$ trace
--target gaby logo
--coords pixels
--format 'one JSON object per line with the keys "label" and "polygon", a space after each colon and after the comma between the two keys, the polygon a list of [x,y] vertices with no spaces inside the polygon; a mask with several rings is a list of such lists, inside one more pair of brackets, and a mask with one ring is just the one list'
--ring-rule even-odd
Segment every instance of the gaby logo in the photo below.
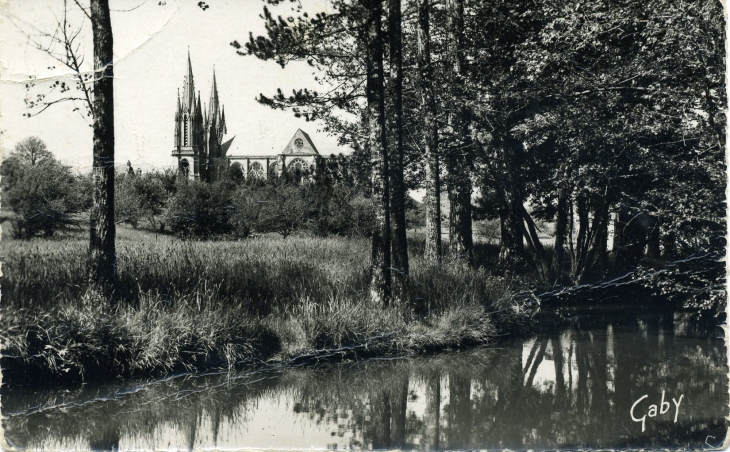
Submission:
{"label": "gaby logo", "polygon": [[[671,407],[669,402],[665,400],[665,391],[662,391],[661,401],[658,406],[653,404],[649,405],[647,414],[640,417],[636,418],[636,413],[641,413],[642,409],[638,407],[644,399],[648,399],[649,395],[644,395],[634,402],[631,408],[630,413],[631,417],[634,422],[641,422],[642,426],[642,432],[644,432],[647,415],[650,417],[654,417],[658,415],[663,415],[669,412]],[[678,400],[672,399],[675,408],[674,417],[674,423],[677,423],[679,408],[683,398],[681,394]]]}

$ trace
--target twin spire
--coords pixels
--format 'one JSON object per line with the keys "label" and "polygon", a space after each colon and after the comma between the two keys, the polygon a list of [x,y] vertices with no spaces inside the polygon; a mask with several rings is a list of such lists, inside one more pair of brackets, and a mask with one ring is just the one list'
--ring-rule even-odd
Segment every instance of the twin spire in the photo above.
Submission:
{"label": "twin spire", "polygon": [[201,105],[201,100],[200,91],[196,97],[191,59],[189,49],[188,51],[188,67],[187,74],[184,79],[183,93],[182,100],[178,89],[177,114],[182,116],[186,114],[191,117],[204,116],[204,126],[214,128],[220,137],[227,132],[225,122],[224,110],[219,101],[215,71],[215,67],[213,70],[213,80],[211,92],[209,111],[205,111]]}

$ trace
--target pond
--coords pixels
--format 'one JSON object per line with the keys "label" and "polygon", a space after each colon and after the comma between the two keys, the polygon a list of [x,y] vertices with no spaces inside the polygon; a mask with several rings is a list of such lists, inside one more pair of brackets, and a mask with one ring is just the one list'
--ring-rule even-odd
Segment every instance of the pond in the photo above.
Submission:
{"label": "pond", "polygon": [[727,429],[728,399],[726,352],[720,327],[701,327],[683,313],[629,314],[619,309],[592,313],[579,312],[545,315],[525,338],[500,341],[488,347],[423,356],[333,363],[304,368],[270,368],[256,372],[176,378],[133,385],[86,386],[68,390],[4,388],[2,394],[2,421],[8,443],[18,448],[71,449],[263,448],[368,449],[395,448],[427,450],[442,449],[505,448],[704,448],[721,445]]}

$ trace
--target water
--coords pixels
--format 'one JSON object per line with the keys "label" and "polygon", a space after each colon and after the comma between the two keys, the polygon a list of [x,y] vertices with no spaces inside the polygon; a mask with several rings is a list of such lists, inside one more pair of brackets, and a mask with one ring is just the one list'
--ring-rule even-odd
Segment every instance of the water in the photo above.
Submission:
{"label": "water", "polygon": [[[67,391],[3,389],[2,396],[3,425],[7,441],[18,448],[71,449],[267,448],[366,449],[390,448],[423,449],[510,448],[514,449],[570,447],[615,448],[636,447],[705,448],[721,444],[725,436],[728,399],[726,352],[720,329],[701,328],[683,314],[635,315],[616,310],[595,314],[544,318],[530,337],[498,343],[489,348],[447,352],[429,356],[338,363],[298,369],[271,369],[255,373],[177,378],[134,386],[88,386]],[[631,418],[631,405],[646,394],[633,413],[639,419],[655,404],[658,415],[645,418],[645,429]],[[672,400],[681,397],[678,414]],[[667,405],[661,405],[662,391]]]}

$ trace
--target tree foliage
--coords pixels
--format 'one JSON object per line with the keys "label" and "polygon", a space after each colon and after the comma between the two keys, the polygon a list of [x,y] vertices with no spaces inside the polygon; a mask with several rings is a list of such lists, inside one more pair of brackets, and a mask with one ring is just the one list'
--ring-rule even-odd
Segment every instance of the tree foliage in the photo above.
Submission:
{"label": "tree foliage", "polygon": [[78,214],[89,204],[84,189],[83,179],[74,175],[70,168],[58,162],[43,142],[35,137],[31,137],[20,142],[13,152],[3,160],[0,171],[3,181],[3,200],[15,214],[12,222],[14,238],[27,239],[40,236],[48,238],[60,231],[72,226],[78,226],[79,221]]}

